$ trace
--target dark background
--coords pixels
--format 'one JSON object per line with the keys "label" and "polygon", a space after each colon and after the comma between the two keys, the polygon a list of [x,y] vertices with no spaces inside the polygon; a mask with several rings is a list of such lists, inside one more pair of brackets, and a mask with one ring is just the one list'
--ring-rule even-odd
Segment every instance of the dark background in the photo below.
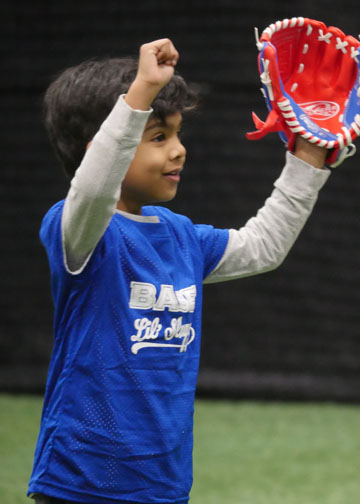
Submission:
{"label": "dark background", "polygon": [[[136,54],[141,43],[166,36],[173,40],[180,53],[178,69],[186,79],[202,88],[202,109],[186,119],[184,142],[188,150],[188,159],[178,198],[168,206],[173,210],[188,215],[196,223],[210,223],[219,227],[240,227],[254,214],[268,196],[284,162],[285,148],[276,133],[256,142],[246,141],[244,133],[253,129],[250,111],[255,110],[263,119],[266,115],[256,64],[257,53],[253,33],[254,25],[261,30],[276,20],[296,16],[316,18],[355,36],[359,33],[360,4],[347,0],[340,3],[322,0],[276,1],[201,0],[176,2],[166,1],[65,0],[17,1],[3,0],[1,8],[1,72],[0,87],[1,191],[0,387],[1,391],[42,392],[52,343],[52,306],[46,257],[37,236],[42,216],[53,203],[65,196],[68,185],[49,147],[41,122],[41,99],[44,91],[56,72],[90,57]],[[284,264],[274,272],[234,282],[205,286],[203,349],[199,382],[199,395],[251,398],[359,401],[360,372],[359,331],[360,244],[359,153],[335,170],[321,194],[313,215]]]}

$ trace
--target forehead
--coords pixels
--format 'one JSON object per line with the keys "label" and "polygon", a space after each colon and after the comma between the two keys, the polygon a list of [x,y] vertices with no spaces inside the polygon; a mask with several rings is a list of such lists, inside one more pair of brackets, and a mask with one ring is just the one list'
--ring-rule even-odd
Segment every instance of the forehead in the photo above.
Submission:
{"label": "forehead", "polygon": [[180,112],[176,112],[172,114],[167,116],[163,119],[161,119],[155,116],[151,117],[150,118],[146,126],[145,131],[146,131],[160,127],[172,129],[178,129],[182,122],[182,115]]}

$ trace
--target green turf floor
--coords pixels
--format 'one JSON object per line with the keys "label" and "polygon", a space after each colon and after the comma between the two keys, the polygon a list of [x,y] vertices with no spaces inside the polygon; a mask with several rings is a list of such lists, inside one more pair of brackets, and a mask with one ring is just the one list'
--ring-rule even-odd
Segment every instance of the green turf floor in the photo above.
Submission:
{"label": "green turf floor", "polygon": [[226,403],[199,402],[196,411],[195,438],[195,476],[191,504],[351,504],[360,503],[360,407],[352,406],[322,404]]}
{"label": "green turf floor", "polygon": [[[198,400],[196,404],[194,466],[194,483],[190,504],[360,504],[360,406],[353,406],[326,404],[288,404],[245,402],[220,402]],[[32,502],[24,497],[31,467],[41,410],[41,399],[36,397],[14,397],[2,395],[0,399],[0,504],[18,504]]]}

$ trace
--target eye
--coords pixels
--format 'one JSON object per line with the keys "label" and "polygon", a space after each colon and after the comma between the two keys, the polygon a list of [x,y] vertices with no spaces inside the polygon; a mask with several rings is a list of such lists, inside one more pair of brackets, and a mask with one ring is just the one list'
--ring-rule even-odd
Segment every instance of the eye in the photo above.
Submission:
{"label": "eye", "polygon": [[162,133],[158,133],[155,135],[154,136],[151,141],[153,142],[157,142],[158,143],[164,141],[166,138],[165,134],[161,132]]}

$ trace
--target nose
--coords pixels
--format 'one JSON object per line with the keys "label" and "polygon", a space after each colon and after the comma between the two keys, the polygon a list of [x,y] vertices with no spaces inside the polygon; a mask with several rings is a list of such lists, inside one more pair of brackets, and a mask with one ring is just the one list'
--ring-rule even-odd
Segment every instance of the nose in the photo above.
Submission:
{"label": "nose", "polygon": [[186,150],[185,146],[181,142],[180,138],[176,137],[172,143],[170,148],[169,155],[170,160],[174,160],[185,159],[186,154]]}

